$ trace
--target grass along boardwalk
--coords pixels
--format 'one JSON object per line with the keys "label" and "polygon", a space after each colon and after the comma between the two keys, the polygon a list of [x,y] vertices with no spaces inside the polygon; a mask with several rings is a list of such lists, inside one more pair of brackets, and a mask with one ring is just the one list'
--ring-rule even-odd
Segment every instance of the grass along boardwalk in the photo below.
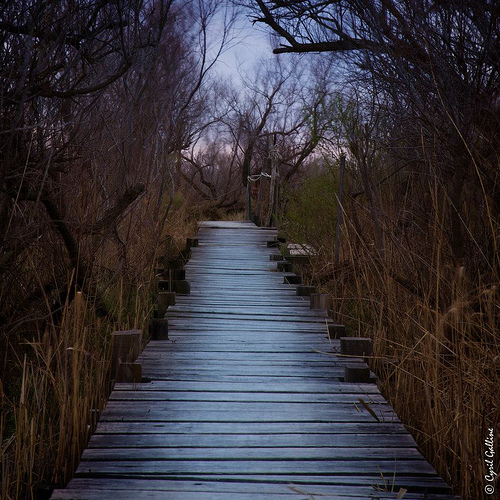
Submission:
{"label": "grass along boardwalk", "polygon": [[420,454],[414,442],[373,383],[356,384],[343,382],[344,366],[361,362],[338,356],[340,341],[328,339],[326,312],[310,309],[309,297],[298,296],[294,285],[284,284],[284,273],[277,272],[269,254],[278,252],[265,244],[277,234],[247,222],[201,223],[198,242],[186,267],[186,279],[191,283],[191,295],[178,295],[176,305],[168,308],[169,340],[150,341],[137,361],[142,363],[143,375],[152,381],[138,384],[116,384],[106,408],[83,456],[75,478],[64,489],[54,491],[52,499],[166,499],[193,500],[396,499],[457,499]]}

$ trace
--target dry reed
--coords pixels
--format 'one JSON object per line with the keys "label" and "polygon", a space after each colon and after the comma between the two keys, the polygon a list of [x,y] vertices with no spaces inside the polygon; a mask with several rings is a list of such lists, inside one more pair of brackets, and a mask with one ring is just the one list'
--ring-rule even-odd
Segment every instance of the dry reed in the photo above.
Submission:
{"label": "dry reed", "polygon": [[[415,209],[413,227],[403,229],[403,234],[397,234],[396,213],[387,199],[384,207],[386,220],[383,258],[374,246],[370,218],[362,213],[355,218],[350,207],[345,207],[340,264],[333,266],[332,238],[324,239],[311,273],[321,288],[331,296],[336,321],[345,323],[350,334],[371,337],[374,341],[373,369],[378,375],[380,388],[416,440],[424,455],[446,481],[465,499],[475,500],[484,496],[485,481],[485,441],[492,429],[498,435],[500,420],[500,405],[498,388],[500,384],[500,308],[498,280],[493,273],[483,281],[475,275],[473,265],[453,265],[447,240],[445,204],[431,188],[430,198],[433,204],[429,213],[434,215],[430,220],[419,221]],[[293,224],[284,223],[289,239],[295,239]]]}
{"label": "dry reed", "polygon": [[[179,196],[175,205],[166,203],[158,192],[152,188],[121,220],[115,232],[117,237],[97,238],[91,236],[80,241],[82,255],[92,266],[92,275],[83,294],[70,275],[67,286],[68,296],[58,300],[63,304],[59,311],[53,311],[53,297],[45,294],[39,304],[30,312],[34,318],[22,318],[20,332],[10,332],[4,359],[9,369],[4,372],[8,380],[0,381],[0,464],[2,473],[0,496],[4,500],[34,499],[46,488],[64,484],[72,477],[84,448],[97,422],[110,390],[109,370],[111,331],[140,328],[146,334],[152,313],[156,282],[155,277],[159,259],[168,260],[176,255],[192,232],[201,212],[188,206],[190,201]],[[51,272],[56,277],[57,261],[49,262],[45,256],[50,249],[28,249],[26,274],[41,284]],[[78,217],[78,210],[86,210],[97,201],[87,200],[86,204],[75,203],[74,212]],[[105,316],[102,312],[102,304],[108,310]]]}

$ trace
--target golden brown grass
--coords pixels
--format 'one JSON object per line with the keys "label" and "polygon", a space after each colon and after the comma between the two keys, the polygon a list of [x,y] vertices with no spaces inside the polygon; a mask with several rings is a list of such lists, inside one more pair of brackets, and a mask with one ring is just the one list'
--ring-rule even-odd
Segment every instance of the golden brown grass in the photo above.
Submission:
{"label": "golden brown grass", "polygon": [[[334,320],[345,323],[350,334],[371,337],[374,341],[373,368],[379,378],[379,386],[417,442],[425,456],[443,478],[465,499],[475,500],[484,496],[485,476],[485,441],[491,428],[497,433],[500,422],[500,316],[499,283],[493,272],[479,278],[472,262],[457,266],[453,265],[446,237],[446,218],[443,206],[438,204],[437,197],[428,213],[435,216],[421,224],[414,213],[414,224],[398,234],[390,199],[385,201],[386,226],[383,256],[378,253],[370,232],[371,222],[367,215],[354,221],[349,205],[345,206],[340,264],[333,266],[333,240],[324,239],[311,273],[322,289],[332,296]],[[290,224],[285,224],[291,239],[295,238]]]}
{"label": "golden brown grass", "polygon": [[[3,401],[5,410],[14,418],[14,432],[7,440],[2,451],[2,498],[31,498],[37,485],[43,479],[61,484],[68,480],[77,464],[83,447],[95,425],[99,412],[103,408],[109,387],[108,373],[110,331],[111,325],[96,317],[95,312],[80,292],[71,303],[65,305],[59,325],[49,325],[29,341],[25,341],[24,358],[18,360],[22,367],[18,400]],[[4,437],[6,422],[5,418],[2,423],[2,437]]]}
{"label": "golden brown grass", "polygon": [[[10,333],[3,359],[6,363],[5,379],[0,382],[0,435],[1,499],[35,498],[38,490],[42,484],[65,484],[72,476],[89,437],[94,429],[110,391],[109,372],[111,331],[137,328],[146,333],[153,309],[158,260],[171,260],[185,244],[186,236],[191,236],[202,213],[180,195],[172,204],[165,204],[160,193],[151,188],[120,221],[116,231],[104,237],[91,235],[80,240],[82,255],[91,265],[92,275],[83,293],[75,284],[72,276],[68,277],[68,290],[73,292],[63,299],[63,307],[54,315],[52,297],[47,293],[31,312],[33,319],[22,323],[22,330]],[[31,248],[25,251],[26,273],[43,283],[50,273],[57,274],[56,263],[42,259],[51,249]],[[99,200],[87,200],[86,205],[76,201],[73,213],[84,219],[88,216],[77,211],[86,211]],[[97,307],[96,296],[103,302],[108,312],[105,316]]]}

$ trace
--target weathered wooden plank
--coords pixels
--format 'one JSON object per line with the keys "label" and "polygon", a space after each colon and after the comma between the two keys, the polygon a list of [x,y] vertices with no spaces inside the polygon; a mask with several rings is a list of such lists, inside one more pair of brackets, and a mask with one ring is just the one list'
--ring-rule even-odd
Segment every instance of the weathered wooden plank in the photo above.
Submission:
{"label": "weathered wooden plank", "polygon": [[315,323],[323,323],[322,317],[326,319],[327,315],[325,311],[321,311],[311,310],[306,304],[285,306],[260,306],[257,308],[254,306],[240,307],[236,304],[232,306],[225,307],[205,304],[205,305],[196,307],[190,306],[175,305],[168,308],[168,318],[176,317],[180,318],[185,316],[198,318],[209,317],[219,317],[228,315],[230,318],[234,317],[247,319],[247,317],[257,320],[264,318],[275,321],[288,320],[290,319]]}
{"label": "weathered wooden plank", "polygon": [[229,359],[232,362],[238,361],[247,362],[270,363],[304,363],[337,365],[349,360],[351,358],[341,359],[331,353],[322,353],[314,352],[311,348],[311,352],[304,352],[304,350],[286,353],[266,352],[262,353],[257,356],[250,352],[232,351],[229,357],[227,351],[205,350],[199,351],[194,347],[188,352],[178,351],[171,343],[158,346],[152,347],[142,354],[142,358],[157,356],[159,352],[168,352],[170,361],[185,362],[193,361],[202,362],[220,361],[225,362]]}
{"label": "weathered wooden plank", "polygon": [[[176,328],[185,332],[194,330],[203,331],[210,330],[227,331],[234,332],[239,330],[239,336],[243,337],[245,332],[254,334],[260,331],[267,334],[276,332],[299,333],[312,332],[316,335],[320,333],[327,334],[327,328],[324,320],[312,321],[301,321],[290,323],[266,318],[249,320],[249,318],[237,317],[228,318],[218,317],[200,316],[186,317],[167,317],[172,330]],[[245,331],[240,331],[242,321],[246,321],[245,327]],[[176,334],[182,334],[180,331]],[[172,334],[177,333],[172,331]]]}
{"label": "weathered wooden plank", "polygon": [[[165,481],[154,479],[124,479],[118,480],[110,478],[78,478],[73,481],[73,490],[58,490],[53,498],[66,499],[70,498],[95,500],[112,498],[119,492],[120,499],[137,499],[137,494],[141,493],[141,498],[187,498],[204,499],[234,498],[240,500],[246,497],[228,496],[245,494],[247,499],[258,500],[263,498],[268,499],[285,499],[310,500],[317,497],[325,500],[350,499],[356,498],[385,500],[397,498],[397,491],[383,490],[374,486],[361,486],[353,484],[343,485],[303,484],[248,483],[240,482],[202,481]],[[446,496],[421,493],[413,493],[403,498],[415,500],[433,500],[452,499],[452,496]],[[86,492],[87,496],[79,496],[78,491]]]}
{"label": "weathered wooden plank", "polygon": [[[301,377],[328,378],[343,376],[343,368],[335,365],[311,366],[304,363],[295,365],[289,363],[273,366],[266,364],[247,365],[243,363],[227,363],[222,366],[216,362],[208,363],[201,367],[194,362],[184,365],[180,363],[171,365],[170,367],[157,367],[157,360],[150,360],[150,367],[147,358],[141,360],[141,362],[150,375],[157,373],[167,373],[173,376],[189,373],[200,375],[205,374],[216,377],[225,376],[231,376],[235,373],[234,368],[238,366],[238,377],[246,376],[271,377],[277,377],[281,378],[290,377],[297,377],[297,371],[301,370]],[[328,372],[325,368],[329,368]]]}
{"label": "weathered wooden plank", "polygon": [[396,435],[408,433],[405,428],[400,422],[378,422],[374,420],[370,422],[316,422],[230,422],[219,421],[213,422],[187,421],[183,422],[156,422],[146,425],[142,422],[136,421],[131,422],[119,420],[120,421],[101,421],[95,434],[157,434],[161,433],[174,434],[208,434],[213,435],[216,441],[218,435],[229,434],[268,435],[293,434],[338,434],[343,433],[347,434],[364,433],[379,435],[378,440],[376,436],[373,437],[374,442],[382,443],[385,436]]}
{"label": "weathered wooden plank", "polygon": [[[205,434],[193,432],[182,434],[138,434],[128,433],[111,435],[101,434],[94,434],[90,440],[88,448],[148,448],[187,447],[191,448],[224,447],[246,447],[250,448],[261,447],[273,447],[277,448],[288,447],[299,447],[318,448],[348,446],[356,448],[379,450],[379,442],[374,438],[373,433],[343,433],[340,428],[338,433],[322,433],[268,434],[218,434],[216,438],[211,434]],[[383,443],[384,447],[388,449],[387,453],[392,453],[392,448],[415,448],[415,441],[407,434],[399,433],[384,434]]]}
{"label": "weathered wooden plank", "polygon": [[273,446],[265,447],[197,447],[159,447],[143,448],[139,447],[125,448],[103,448],[87,448],[82,455],[82,462],[101,461],[125,461],[130,462],[195,460],[210,461],[214,460],[237,461],[306,461],[310,460],[327,461],[352,460],[356,461],[369,459],[377,461],[386,460],[400,461],[405,460],[411,460],[426,463],[420,453],[414,448],[409,447],[403,448],[394,447],[390,448],[338,447],[277,447]]}
{"label": "weathered wooden plank", "polygon": [[101,421],[110,421],[114,420],[127,421],[162,422],[186,421],[209,422],[300,422],[309,421],[348,422],[356,421],[363,422],[370,422],[374,420],[385,421],[397,421],[397,417],[389,405],[371,405],[372,413],[368,412],[362,405],[347,404],[329,405],[321,405],[303,404],[298,408],[294,408],[290,405],[280,404],[265,408],[257,403],[239,404],[235,403],[207,404],[203,402],[179,402],[180,404],[156,405],[140,403],[139,405],[134,405],[129,401],[126,406],[120,404],[115,406],[112,401],[101,415]]}
{"label": "weathered wooden plank", "polygon": [[[298,496],[298,494],[273,494],[256,492],[252,493],[224,493],[216,492],[212,493],[204,492],[188,492],[184,491],[182,494],[182,500],[286,500],[291,499],[304,500],[316,497],[309,496]],[[108,499],[114,496],[115,490],[103,490],[95,491],[89,490],[76,494],[62,490],[62,493],[53,496],[52,498],[67,499],[76,500],[80,499],[87,500],[93,500]],[[149,500],[168,500],[180,498],[178,492],[174,491],[142,491],[140,497]],[[366,499],[370,498],[365,495],[361,497],[343,494],[335,495],[326,494],[321,496],[321,500],[340,500],[361,498]],[[137,493],[126,491],[120,495],[120,500],[137,500]],[[398,498],[394,492],[391,496],[384,496],[378,495],[372,498],[379,500],[383,498]],[[424,496],[420,496],[417,498],[424,498]],[[413,500],[417,497],[411,497]]]}
{"label": "weathered wooden plank", "polygon": [[[175,352],[190,352],[191,350],[199,352],[206,352],[210,350],[210,345],[205,339],[206,336],[194,333],[191,337],[173,335],[174,338],[167,341],[160,341],[165,343],[165,348],[157,349],[154,353],[159,357],[167,356],[170,349],[168,342],[175,342]],[[259,354],[260,353],[266,353],[273,349],[273,345],[271,341],[263,338],[257,342],[252,342],[244,340],[238,343],[222,343],[220,341],[214,341],[213,345],[214,351],[230,353],[234,352]],[[290,338],[290,341],[283,344],[274,345],[274,352],[288,353],[297,352],[298,348],[306,351],[313,351],[316,349],[324,349],[328,347],[313,340],[300,342]],[[336,348],[331,348],[332,351]]]}
{"label": "weathered wooden plank", "polygon": [[[342,487],[348,490],[353,486],[372,488],[376,491],[398,491],[400,487],[408,488],[411,492],[422,492],[441,494],[450,490],[439,477],[433,476],[419,476],[402,474],[385,477],[379,474],[373,475],[362,474],[349,476],[325,475],[295,475],[292,482],[289,476],[277,474],[273,475],[258,475],[248,474],[243,476],[233,475],[223,475],[214,474],[210,475],[198,475],[193,478],[185,477],[179,477],[172,483],[171,478],[163,479],[149,476],[118,479],[104,476],[92,478],[88,476],[75,478],[75,481],[103,480],[112,482],[126,480],[140,483],[145,480],[163,484],[177,484],[185,482],[197,483],[201,485],[208,483],[214,483],[220,486],[224,484],[231,484],[235,489],[237,484],[239,489],[245,483],[259,492],[261,487],[276,485],[324,486],[328,488]],[[406,495],[405,500],[410,496]]]}
{"label": "weathered wooden plank", "polygon": [[[212,368],[216,372],[228,371],[237,364],[241,369],[241,374],[249,373],[254,374],[259,373],[259,368],[268,367],[271,363],[273,368],[268,368],[268,372],[282,376],[287,376],[289,371],[292,376],[296,374],[297,370],[301,370],[303,374],[316,373],[324,373],[326,369],[337,370],[340,374],[344,366],[365,366],[363,361],[351,359],[343,364],[333,360],[329,362],[325,361],[315,360],[310,361],[306,359],[298,360],[276,360],[273,362],[263,360],[252,363],[251,360],[237,359],[239,358],[223,361],[224,367],[220,369],[221,361],[217,359],[195,358],[191,360],[176,359],[172,359],[170,369],[188,370],[203,362],[204,369],[210,371]],[[144,356],[140,361],[145,364],[149,362],[154,363],[160,359],[156,356]],[[280,371],[279,375],[274,372]]]}
{"label": "weathered wooden plank", "polygon": [[195,370],[178,373],[170,372],[166,369],[157,368],[157,370],[150,367],[148,370],[148,376],[154,377],[158,380],[185,381],[212,381],[218,383],[224,382],[229,383],[246,383],[250,385],[259,384],[263,384],[267,382],[271,384],[279,383],[285,380],[290,383],[299,383],[305,380],[314,381],[331,381],[332,384],[338,382],[340,378],[336,377],[306,375],[299,377],[288,376],[290,377],[264,375],[260,376],[254,375],[245,375],[215,374],[211,372],[204,373],[200,373]]}
{"label": "weathered wooden plank", "polygon": [[[142,404],[153,402],[182,402],[186,401],[205,402],[235,402],[258,403],[281,403],[285,402],[290,403],[310,404],[315,403],[330,404],[354,404],[359,403],[358,394],[340,393],[333,393],[329,394],[321,393],[310,393],[302,392],[298,393],[256,392],[221,392],[209,391],[205,392],[185,391],[114,391],[109,400],[122,404],[127,404],[130,402],[142,402]],[[386,402],[382,395],[378,394],[364,395],[363,400],[368,404],[385,404]]]}
{"label": "weathered wooden plank", "polygon": [[255,474],[267,476],[286,474],[291,478],[296,474],[331,475],[347,475],[364,474],[385,475],[389,477],[395,474],[407,474],[435,476],[436,472],[425,460],[371,460],[367,461],[353,460],[249,460],[236,460],[230,457],[226,460],[173,460],[121,461],[105,460],[81,461],[77,471],[77,476],[96,475],[107,475],[112,476],[129,475],[153,475],[164,478],[197,474],[209,475],[214,474],[229,474],[240,475]]}
{"label": "weathered wooden plank", "polygon": [[256,394],[264,397],[283,394],[286,398],[287,394],[292,398],[299,393],[333,396],[347,394],[355,395],[369,401],[373,397],[380,397],[380,392],[374,384],[363,384],[335,383],[303,380],[298,383],[294,382],[289,382],[285,379],[278,383],[270,384],[264,383],[250,386],[246,383],[238,382],[231,383],[207,381],[183,381],[155,380],[149,383],[143,383],[139,384],[127,383],[116,384],[109,400],[120,399],[124,392],[136,394],[147,393],[156,393],[160,394],[202,392],[208,395],[212,392],[227,393],[235,393]]}

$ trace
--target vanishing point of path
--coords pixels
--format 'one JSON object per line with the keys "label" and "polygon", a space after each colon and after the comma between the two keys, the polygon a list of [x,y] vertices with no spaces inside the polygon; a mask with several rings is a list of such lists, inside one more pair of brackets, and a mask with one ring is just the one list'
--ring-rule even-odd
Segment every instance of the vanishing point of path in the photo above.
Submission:
{"label": "vanishing point of path", "polygon": [[278,252],[265,244],[277,234],[247,222],[201,223],[198,243],[186,268],[186,278],[191,282],[191,295],[177,296],[177,304],[168,310],[169,340],[151,341],[138,359],[149,382],[137,384],[116,384],[96,431],[82,457],[77,473],[66,489],[56,490],[52,499],[262,500],[447,499],[457,499],[417,450],[416,445],[374,384],[343,383],[344,365],[353,361],[337,356],[340,341],[327,339],[326,313],[309,309],[309,297],[297,297],[294,285],[285,284],[269,254]]}

